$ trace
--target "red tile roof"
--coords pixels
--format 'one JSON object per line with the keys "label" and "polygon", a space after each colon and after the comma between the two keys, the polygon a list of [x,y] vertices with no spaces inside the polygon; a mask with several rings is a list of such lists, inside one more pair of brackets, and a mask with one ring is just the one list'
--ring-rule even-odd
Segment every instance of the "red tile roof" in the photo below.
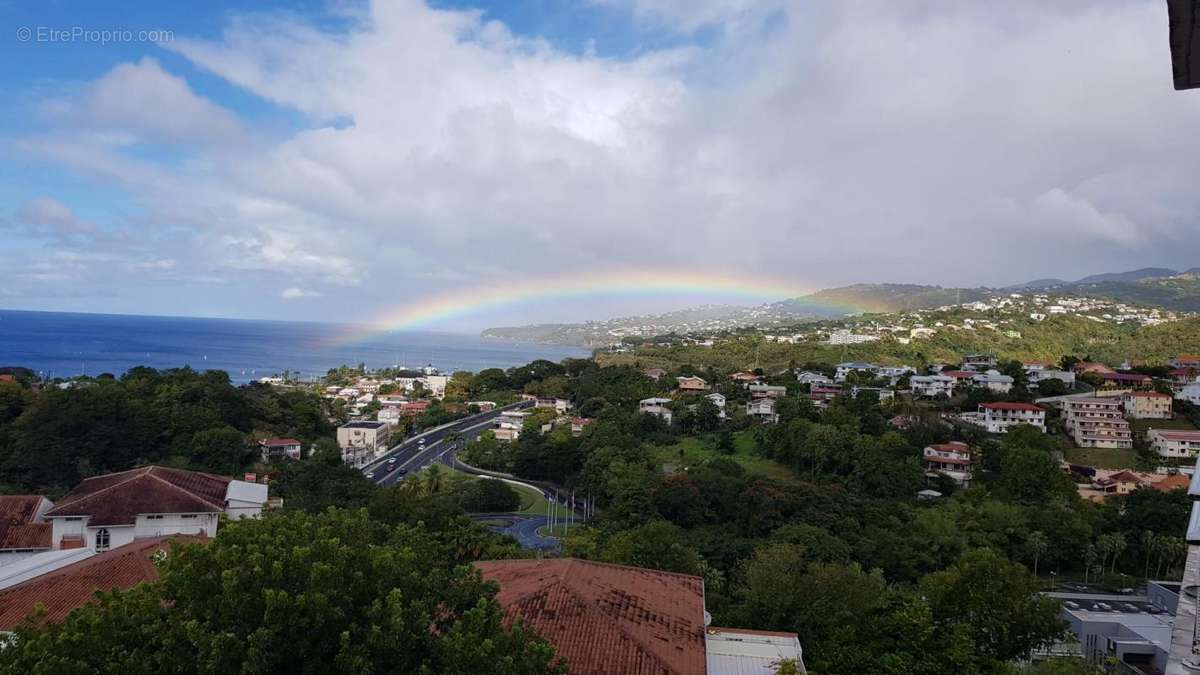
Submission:
{"label": "red tile roof", "polygon": [[571,559],[487,561],[475,563],[485,578],[501,586],[497,598],[510,623],[518,617],[552,643],[573,675],[702,675],[706,672],[703,583],[700,577]]}
{"label": "red tile roof", "polygon": [[38,509],[45,497],[38,495],[8,495],[0,497],[0,550],[9,549],[47,549],[51,548],[52,528],[51,524],[35,522]]}
{"label": "red tile roof", "polygon": [[1179,441],[1200,441],[1200,431],[1178,430],[1160,430],[1155,430],[1157,436],[1166,440]]}
{"label": "red tile roof", "polygon": [[939,372],[939,375],[951,377],[958,379],[969,379],[973,378],[977,375],[982,374],[978,371],[956,370],[944,370]]}
{"label": "red tile roof", "polygon": [[[61,622],[71,611],[90,602],[97,591],[131,587],[139,583],[158,580],[158,571],[151,559],[160,551],[169,549],[168,541],[173,537],[158,537],[140,540],[94,556],[0,591],[0,630],[11,630],[21,624],[39,603],[47,608],[46,621]],[[175,540],[182,542],[206,541],[199,537],[177,536]]]}
{"label": "red tile roof", "polygon": [[62,516],[89,516],[89,526],[130,525],[135,523],[137,515],[148,513],[211,513],[224,511],[227,486],[232,479],[211,474],[154,466],[148,466],[132,470],[85,479],[46,514],[47,518]]}
{"label": "red tile roof", "polygon": [[1143,382],[1153,379],[1148,376],[1134,373],[1125,373],[1109,372],[1102,375],[1103,379],[1107,381],[1130,382]]}
{"label": "red tile roof", "polygon": [[1183,489],[1189,487],[1190,479],[1186,476],[1182,474],[1174,474],[1167,477],[1162,480],[1152,484],[1154,489],[1164,492],[1169,492],[1178,489]]}
{"label": "red tile roof", "polygon": [[1029,403],[1013,402],[996,402],[994,403],[981,403],[978,407],[987,409],[1000,410],[1014,410],[1037,412],[1044,410],[1040,407]]}
{"label": "red tile roof", "polygon": [[267,439],[260,442],[261,445],[268,446],[279,446],[302,445],[299,440],[291,438],[274,438],[272,439]]}

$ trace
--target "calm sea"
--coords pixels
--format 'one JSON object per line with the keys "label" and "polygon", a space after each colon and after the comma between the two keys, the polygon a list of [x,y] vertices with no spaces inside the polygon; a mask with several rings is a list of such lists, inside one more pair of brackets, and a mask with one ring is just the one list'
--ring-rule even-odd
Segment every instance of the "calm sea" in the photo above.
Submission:
{"label": "calm sea", "polygon": [[89,314],[0,310],[0,366],[24,366],[52,378],[107,373],[118,375],[138,364],[164,369],[188,365],[199,370],[212,369],[226,370],[235,382],[244,382],[288,370],[309,378],[343,364],[365,363],[368,367],[433,365],[446,372],[522,365],[539,358],[557,361],[569,357],[587,357],[588,351],[571,347],[517,343],[463,334],[426,332],[399,332],[382,335],[348,346],[334,341],[346,328],[331,324],[271,321]]}

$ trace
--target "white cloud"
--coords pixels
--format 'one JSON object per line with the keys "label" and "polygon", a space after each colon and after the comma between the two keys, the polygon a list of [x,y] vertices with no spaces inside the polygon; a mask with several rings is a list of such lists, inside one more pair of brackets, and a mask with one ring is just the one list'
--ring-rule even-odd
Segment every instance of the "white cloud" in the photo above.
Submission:
{"label": "white cloud", "polygon": [[317,292],[297,287],[290,287],[285,289],[281,292],[280,297],[286,300],[308,298],[315,297],[319,297],[323,294]]}
{"label": "white cloud", "polygon": [[[1200,149],[1200,97],[1171,91],[1162,4],[1153,0],[988,3],[707,0],[600,0],[684,34],[711,25],[719,35],[690,46],[619,59],[564,53],[471,12],[436,10],[410,0],[373,3],[347,19],[350,28],[330,33],[289,15],[234,15],[219,40],[177,38],[165,47],[252,94],[299,113],[309,125],[287,137],[266,133],[205,98],[154,60],[119,65],[77,97],[53,107],[57,126],[20,144],[26,151],[118,185],[137,200],[141,230],[155,235],[141,259],[174,259],[173,276],[198,280],[285,278],[290,290],[322,288],[329,308],[342,309],[336,287],[352,287],[364,306],[395,303],[397,288],[407,295],[534,273],[642,266],[689,266],[723,272],[794,277],[803,285],[889,280],[934,283],[1000,283],[1152,264],[1185,266],[1200,253],[1195,221],[1200,199],[1189,178]],[[160,163],[126,150],[142,140],[194,147],[186,162]],[[1055,245],[1028,250],[1041,236]]]}

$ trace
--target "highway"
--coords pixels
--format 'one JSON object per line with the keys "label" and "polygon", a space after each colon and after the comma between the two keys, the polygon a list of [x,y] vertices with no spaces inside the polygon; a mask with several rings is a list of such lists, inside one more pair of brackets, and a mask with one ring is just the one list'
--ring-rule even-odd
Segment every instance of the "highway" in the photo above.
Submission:
{"label": "highway", "polygon": [[364,475],[383,487],[402,481],[410,473],[414,473],[437,461],[443,460],[456,449],[459,442],[448,437],[455,435],[466,435],[484,430],[492,425],[495,419],[504,411],[525,409],[533,405],[533,401],[522,401],[487,412],[467,417],[427,431],[404,440],[378,459],[363,468]]}

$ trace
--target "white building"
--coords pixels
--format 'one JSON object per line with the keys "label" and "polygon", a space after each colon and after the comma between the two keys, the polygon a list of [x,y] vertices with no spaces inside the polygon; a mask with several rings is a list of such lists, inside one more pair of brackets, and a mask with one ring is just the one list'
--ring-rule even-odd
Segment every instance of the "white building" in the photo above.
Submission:
{"label": "white building", "polygon": [[836,365],[835,382],[843,382],[851,372],[869,373],[873,374],[878,370],[878,366],[874,364],[862,362],[847,362]]}
{"label": "white building", "polygon": [[952,441],[947,443],[930,445],[924,448],[923,453],[924,466],[927,472],[946,475],[962,486],[969,484],[972,478],[972,450],[968,444],[958,441]]}
{"label": "white building", "polygon": [[827,342],[834,345],[857,344],[880,340],[879,336],[863,334],[854,334],[845,329],[838,329],[831,332]]}
{"label": "white building", "polygon": [[789,661],[795,664],[797,675],[806,675],[802,651],[797,635],[793,633],[709,627],[705,632],[706,675],[744,675],[756,673],[766,675],[777,672],[780,662]]}
{"label": "white building", "polygon": [[671,403],[671,399],[659,397],[653,397],[644,399],[639,402],[639,411],[643,413],[654,415],[659,417],[669,424],[673,421],[673,412],[666,406]]}
{"label": "white building", "polygon": [[273,438],[260,441],[260,451],[262,459],[265,461],[275,460],[285,458],[296,460],[300,460],[302,453],[302,445],[299,440],[291,438]]}
{"label": "white building", "polygon": [[1175,398],[1187,401],[1195,405],[1200,405],[1200,383],[1187,384],[1175,394]]}
{"label": "white building", "polygon": [[211,474],[154,466],[148,466],[128,471],[85,479],[44,515],[52,527],[51,544],[53,549],[87,548],[100,552],[141,539],[179,534],[215,537],[221,514],[235,520],[260,515],[268,497],[268,486]]}
{"label": "white building", "polygon": [[806,371],[802,371],[796,374],[797,381],[801,384],[807,384],[815,386],[830,385],[834,383],[832,379],[820,373]]}
{"label": "white building", "polygon": [[1010,427],[1022,424],[1032,425],[1045,433],[1045,411],[1034,404],[1014,402],[997,402],[979,404],[980,422],[989,433],[1006,433]]}
{"label": "white building", "polygon": [[1079,397],[1063,399],[1064,428],[1073,438],[1077,447],[1116,448],[1132,448],[1132,435],[1129,424],[1125,419],[1121,399],[1117,397]]}
{"label": "white building", "polygon": [[1000,372],[993,369],[978,374],[973,377],[973,381],[976,386],[1000,393],[1006,393],[1010,392],[1014,383],[1014,379],[1010,376],[1001,374]]}
{"label": "white building", "polygon": [[1151,448],[1160,456],[1166,458],[1187,458],[1200,456],[1200,431],[1150,429],[1146,434]]}
{"label": "white building", "polygon": [[748,402],[745,407],[746,413],[749,417],[755,418],[767,423],[778,423],[779,417],[775,410],[775,399],[763,398]]}
{"label": "white building", "polygon": [[1069,387],[1074,387],[1076,378],[1074,372],[1055,369],[1042,368],[1037,370],[1027,369],[1028,381],[1030,385],[1035,388],[1042,382],[1053,379],[1059,380]]}
{"label": "white building", "polygon": [[932,398],[943,395],[948,397],[953,395],[955,383],[955,378],[939,375],[932,375],[928,376],[914,376],[910,378],[910,388],[914,396]]}
{"label": "white building", "polygon": [[381,421],[360,420],[346,423],[337,429],[337,441],[342,451],[343,461],[353,466],[358,467],[364,466],[377,456],[386,452],[390,438],[391,426],[387,421]]}

